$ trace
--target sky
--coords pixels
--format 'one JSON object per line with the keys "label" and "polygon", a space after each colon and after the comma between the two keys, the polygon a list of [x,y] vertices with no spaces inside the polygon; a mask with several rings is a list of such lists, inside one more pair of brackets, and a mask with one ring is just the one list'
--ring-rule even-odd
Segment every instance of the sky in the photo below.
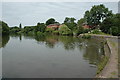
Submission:
{"label": "sky", "polygon": [[[35,25],[39,22],[46,22],[46,20],[50,19],[48,18],[53,18],[57,21],[61,23],[64,21],[65,17],[73,17],[77,20],[76,21],[83,17],[86,10],[90,10],[93,5],[96,5],[103,4],[108,8],[114,12],[112,13],[117,13],[118,11],[118,2],[2,2],[2,20],[6,22],[11,27],[15,26],[19,26],[19,25],[21,22],[23,26],[26,26]],[[1,21],[1,17],[0,19]]]}

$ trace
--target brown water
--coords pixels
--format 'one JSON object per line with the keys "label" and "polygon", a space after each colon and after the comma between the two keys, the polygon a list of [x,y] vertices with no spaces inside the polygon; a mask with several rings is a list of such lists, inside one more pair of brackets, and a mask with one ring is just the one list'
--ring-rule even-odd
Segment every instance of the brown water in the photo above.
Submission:
{"label": "brown water", "polygon": [[96,73],[97,67],[96,65],[99,63],[101,55],[103,54],[102,46],[99,39],[83,39],[74,37],[62,36],[41,36],[43,37],[35,36],[29,36],[14,35],[10,36],[3,36],[3,43],[1,47],[2,49],[2,77],[5,78],[90,78],[94,77]]}

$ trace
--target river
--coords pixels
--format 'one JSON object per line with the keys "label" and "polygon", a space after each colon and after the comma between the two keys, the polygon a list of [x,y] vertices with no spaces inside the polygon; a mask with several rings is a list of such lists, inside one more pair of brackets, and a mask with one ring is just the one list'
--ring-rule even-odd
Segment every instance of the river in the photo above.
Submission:
{"label": "river", "polygon": [[98,65],[101,60],[101,56],[103,55],[103,47],[101,44],[101,40],[93,38],[89,39],[85,39],[69,36],[56,36],[50,35],[42,36],[14,35],[7,35],[2,37],[2,45],[0,46],[2,50],[2,77],[5,78],[92,78],[96,75],[97,67],[97,63]]}

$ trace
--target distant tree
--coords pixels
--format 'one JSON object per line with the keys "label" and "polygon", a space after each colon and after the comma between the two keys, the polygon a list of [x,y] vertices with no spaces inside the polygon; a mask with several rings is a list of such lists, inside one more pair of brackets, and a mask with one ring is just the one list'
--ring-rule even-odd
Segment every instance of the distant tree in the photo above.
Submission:
{"label": "distant tree", "polygon": [[36,26],[25,26],[23,30],[24,33],[34,32],[34,27]]}
{"label": "distant tree", "polygon": [[37,26],[34,27],[35,31],[35,32],[40,31],[41,32],[45,32],[46,26],[44,23],[37,23]]}
{"label": "distant tree", "polygon": [[10,33],[16,33],[20,31],[20,28],[16,26],[14,27],[10,27]]}
{"label": "distant tree", "polygon": [[70,18],[66,17],[64,21],[64,24],[68,26],[69,29],[74,30],[77,28],[77,24],[75,22],[76,19],[74,18]]}
{"label": "distant tree", "polygon": [[54,18],[51,18],[46,21],[46,25],[57,23],[56,22]]}
{"label": "distant tree", "polygon": [[84,18],[80,18],[82,19],[78,20],[77,25],[77,27],[74,31],[74,35],[76,35],[76,36],[83,33],[84,31],[83,24],[86,22]]}
{"label": "distant tree", "polygon": [[21,23],[20,23],[19,27],[21,30],[22,26]]}
{"label": "distant tree", "polygon": [[107,8],[102,4],[98,5],[95,5],[92,7],[90,11],[86,11],[84,17],[89,25],[93,26],[94,28],[99,26],[101,23],[101,22],[107,18],[113,17],[112,16],[112,11],[108,10],[108,8]]}

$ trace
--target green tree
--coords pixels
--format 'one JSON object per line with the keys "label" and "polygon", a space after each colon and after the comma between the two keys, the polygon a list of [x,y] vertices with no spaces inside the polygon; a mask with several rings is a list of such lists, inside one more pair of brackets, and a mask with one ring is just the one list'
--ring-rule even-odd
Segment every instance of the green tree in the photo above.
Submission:
{"label": "green tree", "polygon": [[17,32],[21,31],[19,27],[15,26],[16,27],[10,27],[10,33],[19,33]]}
{"label": "green tree", "polygon": [[34,32],[34,27],[36,26],[25,26],[23,30],[24,34],[25,33],[33,32],[32,33]]}
{"label": "green tree", "polygon": [[86,20],[89,26],[90,25],[94,27],[94,28],[99,26],[100,24],[104,19],[112,17],[112,11],[108,10],[108,8],[107,8],[102,4],[98,5],[94,5],[91,9],[90,11],[86,11],[84,17]]}
{"label": "green tree", "polygon": [[103,32],[108,33],[113,35],[118,36],[120,35],[120,14],[115,14],[112,18],[108,18],[104,20],[101,24],[101,28],[100,28]]}
{"label": "green tree", "polygon": [[57,23],[56,22],[54,18],[51,18],[46,21],[46,25]]}
{"label": "green tree", "polygon": [[77,35],[78,35],[84,32],[84,28],[82,27],[85,22],[86,22],[84,18],[80,18],[82,19],[78,20],[77,24],[77,28],[76,31]]}
{"label": "green tree", "polygon": [[35,32],[40,31],[41,32],[45,32],[46,27],[44,23],[37,23],[37,26],[34,27],[35,31]]}
{"label": "green tree", "polygon": [[0,21],[0,30],[3,30],[1,31],[2,33],[3,34],[9,34],[9,26],[7,25],[8,24],[2,21]]}
{"label": "green tree", "polygon": [[76,19],[74,18],[70,18],[66,17],[64,21],[64,24],[68,26],[69,29],[74,30],[77,28],[77,24],[75,22]]}
{"label": "green tree", "polygon": [[80,18],[82,19],[78,20],[77,25],[79,27],[84,26],[82,25],[86,22],[84,18]]}

